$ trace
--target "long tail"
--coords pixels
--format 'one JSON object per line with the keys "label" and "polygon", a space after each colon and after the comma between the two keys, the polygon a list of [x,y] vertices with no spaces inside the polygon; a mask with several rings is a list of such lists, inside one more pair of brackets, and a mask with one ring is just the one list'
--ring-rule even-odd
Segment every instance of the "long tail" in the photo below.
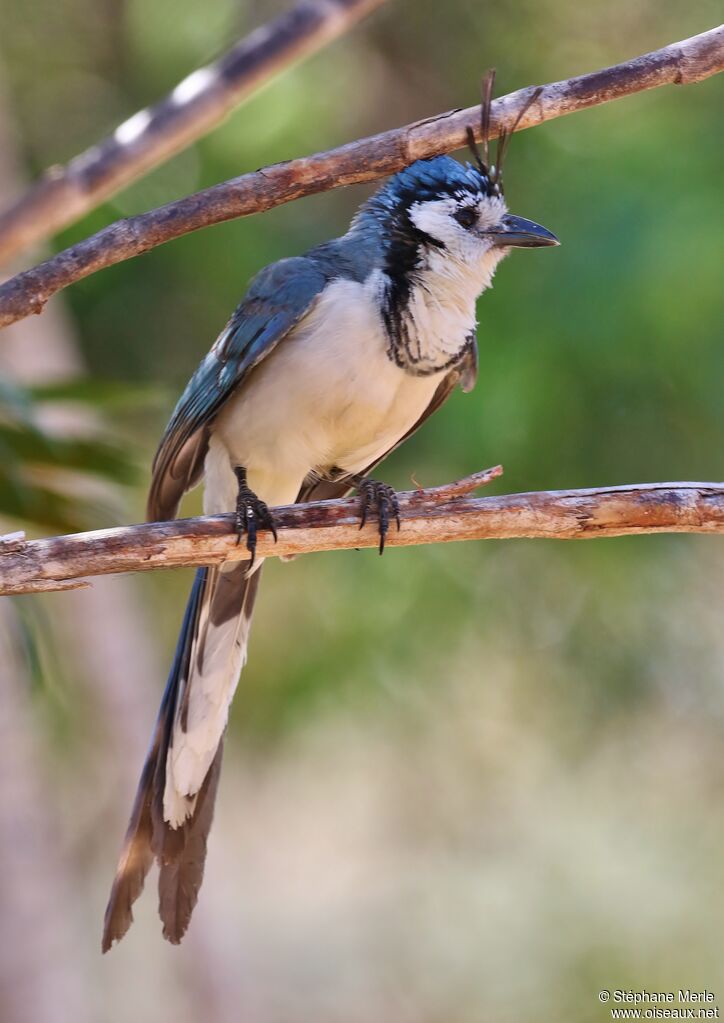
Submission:
{"label": "long tail", "polygon": [[166,940],[177,944],[186,932],[203,878],[207,839],[213,816],[228,710],[246,655],[249,628],[261,570],[247,577],[248,561],[199,570],[194,581],[176,651],[136,795],[126,836],[106,911],[102,944],[104,953],[126,933],[133,920],[132,905],[139,896],[155,856],[159,866],[159,912]]}

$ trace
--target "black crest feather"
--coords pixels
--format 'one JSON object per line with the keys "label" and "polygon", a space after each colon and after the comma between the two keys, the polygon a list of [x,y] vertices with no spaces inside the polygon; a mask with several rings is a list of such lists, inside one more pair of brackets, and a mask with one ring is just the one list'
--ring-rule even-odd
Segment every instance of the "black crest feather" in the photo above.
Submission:
{"label": "black crest feather", "polygon": [[490,130],[493,94],[495,81],[495,69],[489,69],[482,80],[481,91],[481,117],[480,126],[481,144],[477,144],[472,126],[466,127],[466,138],[478,170],[489,181],[489,195],[503,194],[503,165],[511,136],[517,129],[523,117],[542,92],[542,87],[534,88],[521,106],[511,126],[503,128],[499,131],[494,164],[490,164]]}

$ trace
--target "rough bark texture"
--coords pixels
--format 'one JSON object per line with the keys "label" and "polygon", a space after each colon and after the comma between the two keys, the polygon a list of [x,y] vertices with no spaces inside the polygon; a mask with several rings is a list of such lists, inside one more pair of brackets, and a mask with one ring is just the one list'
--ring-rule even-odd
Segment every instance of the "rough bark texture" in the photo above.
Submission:
{"label": "rough bark texture", "polygon": [[[387,539],[387,547],[466,540],[521,538],[578,539],[664,532],[724,533],[724,483],[657,483],[582,490],[525,493],[486,498],[469,497],[469,492],[501,474],[499,467],[447,486],[399,494],[403,529],[392,528]],[[249,556],[243,543],[237,545],[231,514],[163,523],[151,523],[21,543],[14,539],[4,554],[0,540],[0,594],[7,595],[66,588],[87,576],[219,563]],[[277,544],[265,531],[259,535],[258,554],[265,557],[378,546],[377,524],[373,519],[360,531],[357,498],[276,508]]]}
{"label": "rough bark texture", "polygon": [[[34,268],[15,276],[0,287],[0,328],[33,313],[40,313],[50,297],[75,281],[197,229],[272,208],[296,198],[386,176],[419,159],[463,148],[466,144],[466,126],[473,126],[479,139],[480,107],[447,113],[348,144],[337,149],[275,165],[238,177],[141,215],[119,221]],[[544,86],[517,126],[519,130],[607,101],[666,84],[687,84],[700,81],[724,69],[724,25],[610,68]],[[518,110],[531,93],[526,88],[496,100],[492,106],[490,136],[496,138],[502,128],[511,128]]]}
{"label": "rough bark texture", "polygon": [[143,174],[170,158],[220,123],[232,109],[271,78],[317,50],[349,28],[384,0],[304,0],[269,24],[252,32],[214,63],[190,74],[163,100],[129,118],[113,134],[72,160],[68,165],[51,167],[42,178],[0,215],[0,263],[5,263],[21,250],[56,233]]}

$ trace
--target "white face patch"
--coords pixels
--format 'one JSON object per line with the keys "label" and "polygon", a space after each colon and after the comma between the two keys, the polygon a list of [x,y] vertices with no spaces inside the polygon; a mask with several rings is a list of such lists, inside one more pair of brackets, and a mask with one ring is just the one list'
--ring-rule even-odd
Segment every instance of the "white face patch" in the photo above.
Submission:
{"label": "white face patch", "polygon": [[[480,233],[498,227],[508,210],[502,197],[478,198],[467,193],[460,193],[460,197],[452,197],[431,201],[414,203],[410,209],[410,219],[418,229],[444,245],[448,257],[474,267],[492,250],[490,240]],[[466,228],[455,219],[455,214],[464,209],[472,209],[477,213],[478,221],[472,228]]]}
{"label": "white face patch", "polygon": [[[410,277],[407,299],[399,315],[395,356],[401,366],[413,374],[442,372],[465,351],[474,332],[476,299],[490,285],[497,265],[508,251],[494,244],[494,240],[484,232],[499,227],[507,211],[503,199],[477,196],[461,190],[460,194],[412,205],[409,212],[412,224],[442,246],[431,244],[421,247],[417,254],[417,263]],[[475,212],[477,218],[467,228],[455,218],[463,210]]]}

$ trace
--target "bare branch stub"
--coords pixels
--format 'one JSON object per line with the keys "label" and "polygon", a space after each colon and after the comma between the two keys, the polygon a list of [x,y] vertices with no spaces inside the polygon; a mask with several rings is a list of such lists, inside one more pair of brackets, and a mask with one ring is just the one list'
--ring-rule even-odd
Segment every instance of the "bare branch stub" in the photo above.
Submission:
{"label": "bare branch stub", "polygon": [[[467,540],[522,538],[579,539],[665,532],[724,534],[724,483],[659,483],[579,490],[525,493],[482,498],[470,497],[470,491],[500,476],[500,467],[450,485],[399,494],[403,528],[388,535],[388,547]],[[213,564],[246,556],[243,548],[237,546],[232,514],[162,523],[150,523],[27,542],[0,554],[0,596],[80,586],[87,576]],[[274,513],[278,531],[278,544],[265,533],[259,535],[258,554],[265,557],[364,547],[377,547],[379,539],[374,520],[360,531],[357,498],[278,508]]]}
{"label": "bare branch stub", "polygon": [[[480,109],[476,107],[450,112],[348,144],[333,150],[279,164],[242,176],[138,216],[114,224],[0,286],[0,328],[39,311],[53,294],[84,277],[200,228],[263,211],[298,198],[355,183],[375,180],[395,172],[412,161],[463,148],[466,144],[466,128],[480,121]],[[701,34],[606,69],[543,86],[538,99],[527,109],[518,126],[519,130],[608,101],[667,84],[690,84],[724,70],[724,25]],[[497,138],[502,128],[511,128],[529,89],[503,96],[492,104],[489,138]]]}
{"label": "bare branch stub", "polygon": [[384,0],[303,0],[269,24],[254,31],[215,62],[190,74],[164,99],[127,119],[115,132],[62,167],[53,167],[10,207],[0,213],[0,263],[6,262],[20,251],[66,227],[113,194],[210,131],[224,119],[232,109],[280,71],[286,69],[345,32]]}

